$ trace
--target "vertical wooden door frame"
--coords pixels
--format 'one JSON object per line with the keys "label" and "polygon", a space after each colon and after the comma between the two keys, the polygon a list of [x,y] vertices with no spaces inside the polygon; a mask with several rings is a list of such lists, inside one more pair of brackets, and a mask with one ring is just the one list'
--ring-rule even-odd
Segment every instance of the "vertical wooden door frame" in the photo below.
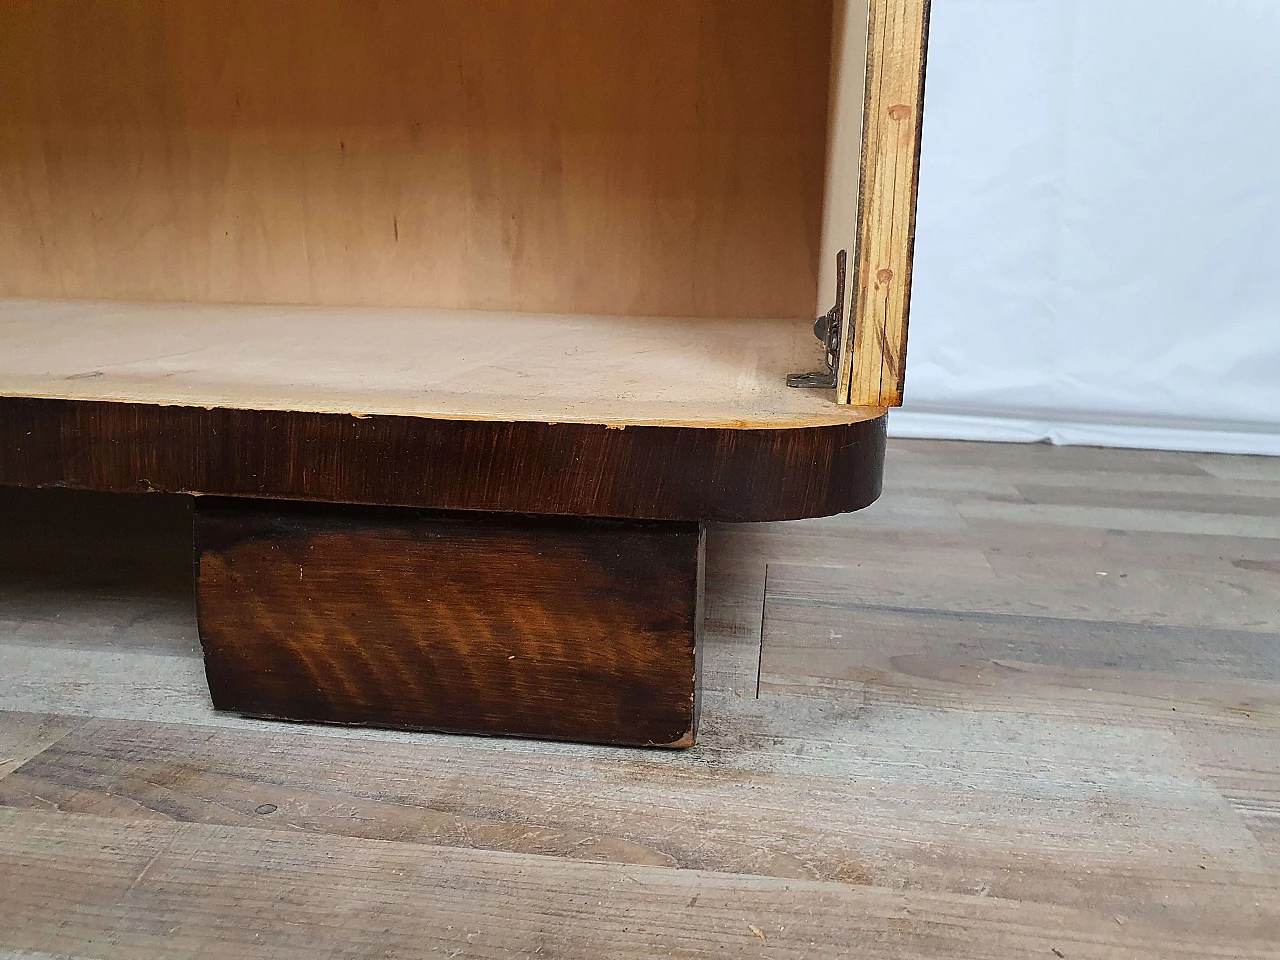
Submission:
{"label": "vertical wooden door frame", "polygon": [[854,291],[853,311],[841,353],[837,396],[842,402],[877,407],[900,406],[904,382],[912,272],[930,0],[870,0],[866,80],[857,229],[852,275]]}

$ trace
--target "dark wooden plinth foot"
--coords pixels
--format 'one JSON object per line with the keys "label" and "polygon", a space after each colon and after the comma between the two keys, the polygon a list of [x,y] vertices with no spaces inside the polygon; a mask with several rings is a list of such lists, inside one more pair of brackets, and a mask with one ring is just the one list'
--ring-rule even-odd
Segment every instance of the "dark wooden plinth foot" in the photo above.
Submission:
{"label": "dark wooden plinth foot", "polygon": [[200,633],[214,706],[253,716],[398,728],[551,738],[597,743],[673,747],[692,746],[696,720],[696,637],[701,615],[703,537],[697,523],[652,523],[437,514],[385,509],[199,497],[196,508],[197,587]]}

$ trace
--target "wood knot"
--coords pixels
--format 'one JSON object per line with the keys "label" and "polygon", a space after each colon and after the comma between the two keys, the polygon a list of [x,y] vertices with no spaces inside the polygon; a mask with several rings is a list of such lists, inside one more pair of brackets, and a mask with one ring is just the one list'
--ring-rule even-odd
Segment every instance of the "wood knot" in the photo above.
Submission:
{"label": "wood knot", "polygon": [[908,105],[904,104],[895,104],[888,109],[889,117],[896,121],[902,121],[911,117],[913,112],[912,108]]}
{"label": "wood knot", "polygon": [[892,269],[884,268],[877,271],[876,278],[879,285],[885,285],[891,282],[894,275]]}

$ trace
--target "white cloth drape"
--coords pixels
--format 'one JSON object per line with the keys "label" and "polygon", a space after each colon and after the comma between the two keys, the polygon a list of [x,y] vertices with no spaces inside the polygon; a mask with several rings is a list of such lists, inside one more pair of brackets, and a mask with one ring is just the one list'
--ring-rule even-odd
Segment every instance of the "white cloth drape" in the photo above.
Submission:
{"label": "white cloth drape", "polygon": [[896,435],[1065,442],[1280,454],[1280,1],[1264,0],[934,0],[905,409],[890,416],[890,431]]}

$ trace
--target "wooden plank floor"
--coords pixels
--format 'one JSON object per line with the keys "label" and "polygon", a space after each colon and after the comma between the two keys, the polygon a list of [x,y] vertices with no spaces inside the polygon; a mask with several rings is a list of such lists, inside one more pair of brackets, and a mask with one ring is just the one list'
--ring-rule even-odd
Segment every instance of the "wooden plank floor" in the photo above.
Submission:
{"label": "wooden plank floor", "polygon": [[1280,958],[1280,460],[1083,449],[893,442],[885,499],[859,516],[713,530],[709,545],[707,689],[700,747],[678,754],[267,724],[213,713],[205,692],[190,600],[188,500],[0,490],[0,957],[145,958],[487,957]]}

